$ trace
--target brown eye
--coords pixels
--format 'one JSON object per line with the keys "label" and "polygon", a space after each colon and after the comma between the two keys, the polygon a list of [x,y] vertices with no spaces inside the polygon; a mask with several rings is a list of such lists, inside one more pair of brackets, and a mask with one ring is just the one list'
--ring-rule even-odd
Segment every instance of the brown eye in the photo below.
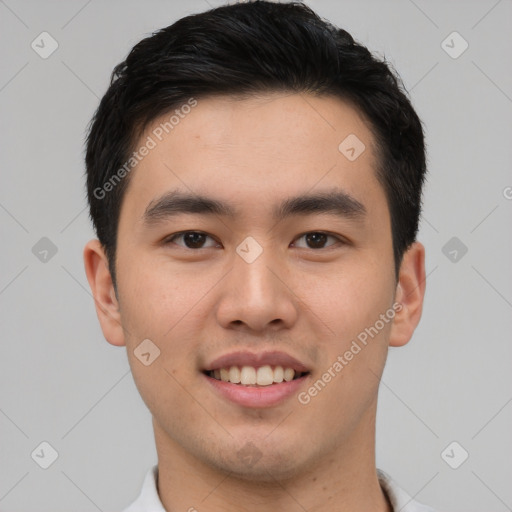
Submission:
{"label": "brown eye", "polygon": [[[192,249],[199,249],[212,247],[216,244],[208,246],[204,246],[206,239],[211,238],[210,236],[205,233],[200,232],[196,231],[185,231],[187,232],[178,233],[167,239],[167,243],[172,242],[176,244],[185,248]],[[184,243],[178,243],[175,241],[181,239]]]}
{"label": "brown eye", "polygon": [[[324,232],[310,232],[305,234],[298,238],[298,240],[304,239],[306,243],[306,248],[313,249],[322,249],[333,245],[336,243],[332,243],[326,246],[328,239],[332,239],[336,241],[341,242],[339,238]],[[304,248],[303,246],[299,248]],[[293,245],[297,246],[296,244]]]}

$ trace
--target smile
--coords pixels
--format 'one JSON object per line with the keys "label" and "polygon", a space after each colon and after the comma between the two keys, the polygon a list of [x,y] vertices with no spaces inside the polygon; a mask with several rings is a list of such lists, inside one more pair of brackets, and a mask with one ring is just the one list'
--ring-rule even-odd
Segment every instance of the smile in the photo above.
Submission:
{"label": "smile", "polygon": [[243,386],[258,387],[264,387],[291,381],[300,378],[308,373],[297,371],[289,367],[264,365],[259,367],[247,366],[234,366],[212,370],[205,372],[208,377],[221,381]]}

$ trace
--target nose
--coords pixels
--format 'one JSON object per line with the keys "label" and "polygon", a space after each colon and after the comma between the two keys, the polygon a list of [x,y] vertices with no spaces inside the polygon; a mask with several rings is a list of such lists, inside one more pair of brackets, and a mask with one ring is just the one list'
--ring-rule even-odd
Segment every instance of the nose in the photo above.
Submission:
{"label": "nose", "polygon": [[271,250],[265,249],[255,261],[249,262],[238,255],[235,255],[233,268],[223,281],[220,299],[217,303],[216,313],[219,324],[227,329],[232,328],[243,329],[254,332],[275,331],[286,328],[291,328],[297,320],[299,300],[293,289],[290,277],[286,270],[285,262],[279,262],[276,257],[271,254]]}

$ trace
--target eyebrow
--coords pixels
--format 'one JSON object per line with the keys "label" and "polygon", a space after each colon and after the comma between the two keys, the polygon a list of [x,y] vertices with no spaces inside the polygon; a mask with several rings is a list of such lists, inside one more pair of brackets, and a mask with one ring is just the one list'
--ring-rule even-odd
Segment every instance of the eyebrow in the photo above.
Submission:
{"label": "eyebrow", "polygon": [[[282,203],[273,209],[273,220],[279,221],[291,216],[320,214],[324,213],[331,214],[345,218],[359,221],[363,220],[367,212],[365,207],[362,203],[346,192],[336,189],[310,194],[305,194],[285,199]],[[149,226],[182,214],[193,214],[221,216],[233,219],[237,216],[237,211],[231,205],[211,197],[174,190],[149,203],[142,217],[143,223]]]}

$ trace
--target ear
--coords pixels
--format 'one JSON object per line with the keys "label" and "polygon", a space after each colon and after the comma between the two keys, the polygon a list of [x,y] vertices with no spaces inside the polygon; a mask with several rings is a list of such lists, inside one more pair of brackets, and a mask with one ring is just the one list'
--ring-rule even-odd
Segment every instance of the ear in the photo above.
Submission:
{"label": "ear", "polygon": [[125,345],[124,333],[121,324],[120,310],[108,265],[108,260],[105,254],[103,247],[98,240],[91,240],[86,245],[83,253],[85,270],[95,303],[97,315],[104,335],[107,341],[113,345],[120,346]]}
{"label": "ear", "polygon": [[390,346],[404,346],[411,338],[413,333],[419,322],[421,317],[426,283],[425,280],[425,248],[420,242],[414,242],[404,254],[399,273],[399,277],[395,297],[395,303],[401,304],[401,308],[396,307],[396,312],[391,330],[390,339]]}

